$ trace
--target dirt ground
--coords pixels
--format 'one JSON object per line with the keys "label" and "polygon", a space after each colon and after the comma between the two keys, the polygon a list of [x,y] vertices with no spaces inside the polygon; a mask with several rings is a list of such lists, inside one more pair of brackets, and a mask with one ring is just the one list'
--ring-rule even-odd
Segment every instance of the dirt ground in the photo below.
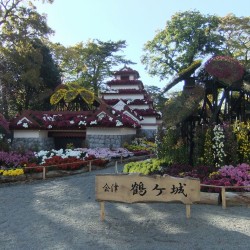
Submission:
{"label": "dirt ground", "polygon": [[[105,202],[105,208],[106,216],[104,221],[100,221],[100,205],[95,199],[95,175],[102,173],[114,173],[114,168],[110,167],[105,169],[65,177],[35,181],[27,183],[5,184],[0,185],[0,249],[6,250],[53,249],[63,250],[76,249],[92,250],[97,249],[136,249],[140,250],[151,249],[201,249],[223,249],[227,250],[234,249],[245,250],[250,248],[250,208],[245,206],[231,206],[223,210],[221,206],[197,204],[191,205],[191,219],[186,219],[185,205],[177,203],[144,203],[130,204]],[[120,171],[122,166],[118,166]]]}

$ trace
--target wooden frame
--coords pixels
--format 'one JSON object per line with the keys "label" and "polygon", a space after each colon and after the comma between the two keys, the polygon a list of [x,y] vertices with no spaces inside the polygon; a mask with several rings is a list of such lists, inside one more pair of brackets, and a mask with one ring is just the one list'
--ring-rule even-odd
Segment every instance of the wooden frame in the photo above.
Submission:
{"label": "wooden frame", "polygon": [[96,200],[100,202],[101,210],[101,220],[104,220],[105,214],[104,201],[115,202],[133,203],[160,202],[165,202],[180,201],[186,205],[186,217],[191,218],[191,204],[200,200],[200,182],[198,179],[188,178],[177,178],[166,175],[162,176],[156,175],[152,176],[148,176],[137,174],[101,174],[96,176]]}

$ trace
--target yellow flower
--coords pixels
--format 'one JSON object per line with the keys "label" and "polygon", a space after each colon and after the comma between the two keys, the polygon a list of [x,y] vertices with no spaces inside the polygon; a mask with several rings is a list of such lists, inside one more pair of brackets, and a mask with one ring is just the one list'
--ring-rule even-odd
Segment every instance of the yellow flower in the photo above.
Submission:
{"label": "yellow flower", "polygon": [[22,169],[11,169],[9,170],[3,170],[3,176],[18,176],[24,174],[24,170]]}
{"label": "yellow flower", "polygon": [[219,172],[217,171],[215,172],[213,172],[209,174],[209,178],[212,178],[214,176],[219,175]]}
{"label": "yellow flower", "polygon": [[184,176],[185,174],[186,173],[183,172],[179,173],[179,176]]}

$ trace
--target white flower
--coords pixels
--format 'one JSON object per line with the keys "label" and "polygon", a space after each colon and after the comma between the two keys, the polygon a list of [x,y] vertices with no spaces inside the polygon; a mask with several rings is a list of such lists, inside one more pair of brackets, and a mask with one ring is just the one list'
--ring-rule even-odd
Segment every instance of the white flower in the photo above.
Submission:
{"label": "white flower", "polygon": [[52,127],[52,125],[48,125],[48,129],[51,129]]}
{"label": "white flower", "polygon": [[72,120],[71,119],[70,124],[73,124],[76,123]]}
{"label": "white flower", "polygon": [[93,121],[92,122],[91,120],[90,125],[97,124],[97,121],[95,120]]}
{"label": "white flower", "polygon": [[78,124],[79,126],[82,125],[86,125],[86,121],[80,121]]}
{"label": "white flower", "polygon": [[116,121],[116,126],[123,126],[123,123],[121,121],[117,120]]}
{"label": "white flower", "polygon": [[22,123],[24,124],[22,125],[24,128],[28,128],[28,123],[24,122],[26,123]]}

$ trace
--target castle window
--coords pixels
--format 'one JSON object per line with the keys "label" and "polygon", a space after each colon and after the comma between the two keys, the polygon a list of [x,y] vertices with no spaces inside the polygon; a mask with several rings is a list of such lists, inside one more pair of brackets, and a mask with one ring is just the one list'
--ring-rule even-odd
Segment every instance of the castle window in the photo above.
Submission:
{"label": "castle window", "polygon": [[129,80],[129,76],[127,75],[123,76],[121,76],[121,80]]}

